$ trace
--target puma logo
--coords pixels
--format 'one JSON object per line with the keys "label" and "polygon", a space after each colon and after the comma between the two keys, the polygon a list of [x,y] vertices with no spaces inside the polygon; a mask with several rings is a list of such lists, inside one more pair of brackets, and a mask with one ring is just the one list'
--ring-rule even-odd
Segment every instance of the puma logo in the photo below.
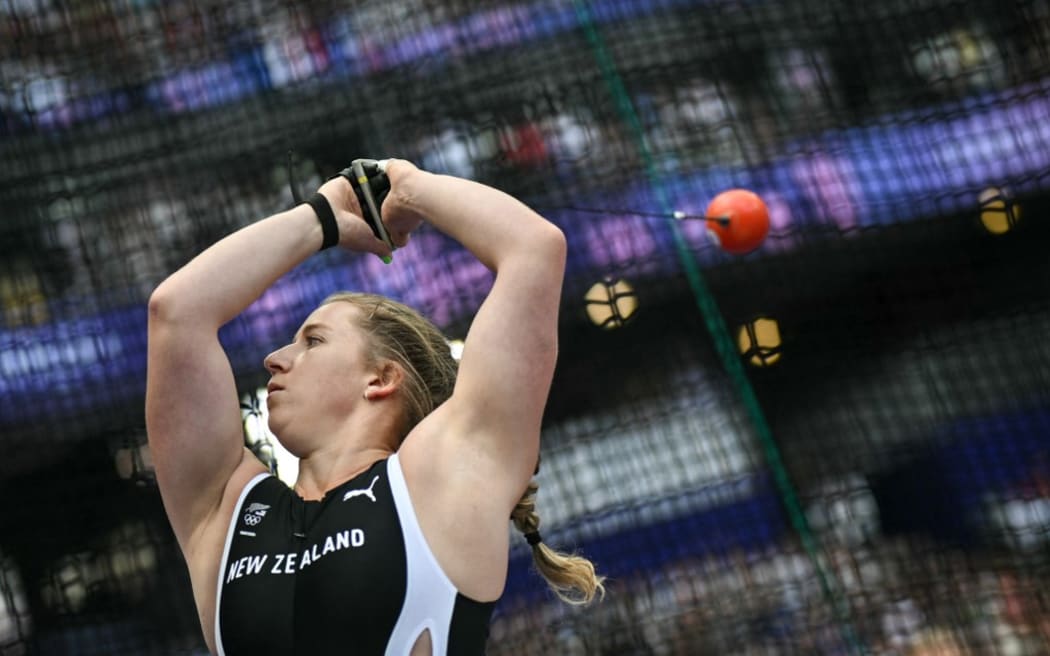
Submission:
{"label": "puma logo", "polygon": [[366,496],[373,502],[377,501],[372,489],[380,477],[377,474],[373,479],[369,487],[362,489],[350,490],[344,495],[343,502],[358,496]]}

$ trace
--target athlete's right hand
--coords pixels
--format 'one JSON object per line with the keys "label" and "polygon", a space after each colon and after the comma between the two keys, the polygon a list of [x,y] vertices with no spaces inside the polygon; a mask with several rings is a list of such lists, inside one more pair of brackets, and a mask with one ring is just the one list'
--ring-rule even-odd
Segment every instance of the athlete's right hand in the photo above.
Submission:
{"label": "athlete's right hand", "polygon": [[351,251],[373,253],[381,257],[388,257],[392,255],[391,247],[376,237],[363,217],[357,198],[349,181],[342,176],[336,176],[323,184],[318,191],[327,199],[333,210],[339,230],[339,246]]}

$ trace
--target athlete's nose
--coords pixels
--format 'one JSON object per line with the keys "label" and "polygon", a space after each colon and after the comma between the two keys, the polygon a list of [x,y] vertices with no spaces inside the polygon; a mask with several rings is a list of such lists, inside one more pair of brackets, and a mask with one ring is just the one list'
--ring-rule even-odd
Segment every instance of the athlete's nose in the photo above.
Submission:
{"label": "athlete's nose", "polygon": [[288,367],[289,358],[287,354],[287,349],[292,345],[288,345],[272,352],[264,358],[264,367],[272,374],[287,371]]}

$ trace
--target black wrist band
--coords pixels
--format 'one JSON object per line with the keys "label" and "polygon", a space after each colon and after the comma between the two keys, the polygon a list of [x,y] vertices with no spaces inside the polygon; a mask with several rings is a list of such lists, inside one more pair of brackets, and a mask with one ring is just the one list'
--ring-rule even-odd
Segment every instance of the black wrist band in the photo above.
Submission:
{"label": "black wrist band", "polygon": [[315,193],[306,201],[313,209],[321,225],[323,234],[323,241],[319,250],[325,250],[338,244],[339,240],[339,232],[334,213],[326,197],[319,193]]}

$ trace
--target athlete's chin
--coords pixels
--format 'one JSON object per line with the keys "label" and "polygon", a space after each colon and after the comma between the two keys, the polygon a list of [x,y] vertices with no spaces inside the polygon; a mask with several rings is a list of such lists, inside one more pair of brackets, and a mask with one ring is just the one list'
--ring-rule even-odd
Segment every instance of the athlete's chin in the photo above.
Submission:
{"label": "athlete's chin", "polygon": [[301,458],[301,450],[295,436],[295,431],[289,431],[289,422],[282,420],[279,413],[277,415],[270,413],[268,420],[268,428],[270,433],[286,452],[287,451],[297,458]]}
{"label": "athlete's chin", "polygon": [[275,414],[272,409],[270,409],[267,424],[270,433],[276,436],[281,435],[286,422],[280,420],[279,414]]}

